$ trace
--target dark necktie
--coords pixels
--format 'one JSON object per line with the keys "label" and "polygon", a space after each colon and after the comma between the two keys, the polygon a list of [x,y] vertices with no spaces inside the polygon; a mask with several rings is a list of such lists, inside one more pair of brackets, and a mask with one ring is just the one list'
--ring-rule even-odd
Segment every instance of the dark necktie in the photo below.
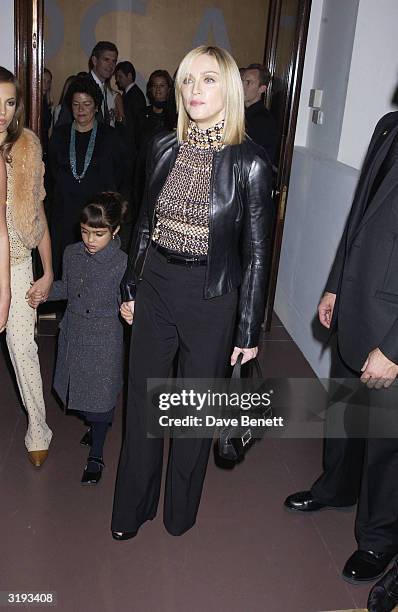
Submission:
{"label": "dark necktie", "polygon": [[367,202],[367,206],[374,197],[384,179],[388,173],[397,162],[398,164],[398,138],[395,138],[387,154],[380,167],[372,185],[369,197]]}
{"label": "dark necktie", "polygon": [[108,106],[107,101],[107,91],[106,86],[107,85],[103,84],[103,92],[104,112],[104,123],[108,125],[110,124],[110,115]]}

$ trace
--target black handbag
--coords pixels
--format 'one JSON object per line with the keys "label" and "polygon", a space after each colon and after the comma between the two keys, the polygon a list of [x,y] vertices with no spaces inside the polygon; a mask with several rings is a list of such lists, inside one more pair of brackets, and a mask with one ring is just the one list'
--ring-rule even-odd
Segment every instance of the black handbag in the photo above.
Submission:
{"label": "black handbag", "polygon": [[[215,461],[217,466],[226,469],[230,469],[234,467],[236,463],[242,461],[248,449],[253,445],[255,441],[261,439],[264,434],[264,427],[256,428],[250,425],[246,426],[239,425],[226,425],[220,429],[215,445],[214,450]],[[231,380],[234,381],[245,378],[250,379],[258,379],[259,382],[263,382],[262,372],[257,357],[242,365],[243,354],[241,353],[238,357],[237,361],[232,371]],[[268,418],[272,417],[272,410],[271,405],[253,408],[252,406],[249,410],[240,410],[238,416],[249,413],[249,415],[264,418]],[[254,390],[258,393],[258,388]]]}

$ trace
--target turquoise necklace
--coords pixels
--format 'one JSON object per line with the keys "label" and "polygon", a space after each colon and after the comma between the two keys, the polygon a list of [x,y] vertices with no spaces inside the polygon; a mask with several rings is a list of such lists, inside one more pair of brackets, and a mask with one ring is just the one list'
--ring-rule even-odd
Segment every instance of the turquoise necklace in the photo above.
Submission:
{"label": "turquoise necklace", "polygon": [[77,173],[76,164],[76,121],[73,122],[71,128],[71,134],[69,152],[70,165],[73,176],[76,180],[80,183],[84,177],[90,164],[92,157],[96,138],[98,121],[94,119],[93,127],[91,133],[90,138],[86,152],[84,162],[83,172],[80,174]]}

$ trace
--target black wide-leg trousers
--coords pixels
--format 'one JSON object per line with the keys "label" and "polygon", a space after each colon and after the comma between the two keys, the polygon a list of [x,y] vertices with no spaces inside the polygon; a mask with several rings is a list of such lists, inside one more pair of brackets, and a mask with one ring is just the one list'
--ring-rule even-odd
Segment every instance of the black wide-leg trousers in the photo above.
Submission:
{"label": "black wide-leg trousers", "polygon": [[[114,531],[135,531],[143,523],[156,515],[160,492],[163,456],[163,439],[147,438],[147,378],[168,378],[175,358],[178,353],[178,376],[186,378],[225,378],[232,348],[236,317],[237,291],[209,299],[203,299],[206,266],[188,268],[167,262],[166,258],[150,246],[145,266],[143,278],[138,287],[131,341],[125,438],[122,446],[115,491],[112,525]],[[171,534],[179,536],[194,525],[200,501],[212,439],[174,438],[170,442],[164,501],[164,524]]]}
{"label": "black wide-leg trousers", "polygon": [[[372,438],[348,437],[346,438],[326,438],[324,445],[324,471],[312,487],[311,491],[316,499],[328,505],[337,507],[353,505],[358,502],[355,526],[355,532],[359,549],[381,552],[398,552],[398,439],[385,437]],[[389,390],[369,390],[370,413],[363,411],[364,429],[369,425],[369,414],[380,421],[380,426],[388,433],[388,419],[395,419],[398,414],[398,410],[389,410],[381,405]],[[353,370],[344,362],[337,349],[334,357],[331,374],[333,378],[347,378],[360,377],[360,373]],[[346,408],[347,421],[357,421],[358,406],[353,405]]]}

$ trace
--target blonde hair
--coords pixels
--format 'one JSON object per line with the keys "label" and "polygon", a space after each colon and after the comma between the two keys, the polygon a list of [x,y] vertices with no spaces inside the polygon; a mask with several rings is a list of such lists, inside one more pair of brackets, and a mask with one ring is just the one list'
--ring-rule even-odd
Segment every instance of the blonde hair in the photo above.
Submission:
{"label": "blonde hair", "polygon": [[176,101],[178,114],[177,133],[178,142],[181,142],[187,139],[187,134],[190,118],[184,107],[182,93],[182,89],[183,81],[189,73],[193,60],[202,55],[206,54],[215,58],[219,67],[221,82],[225,99],[225,120],[223,134],[223,143],[227,145],[238,144],[242,143],[245,138],[245,122],[244,99],[243,88],[241,78],[237,64],[229,52],[222,48],[202,45],[192,50],[184,57],[179,66],[176,76],[175,85]]}

